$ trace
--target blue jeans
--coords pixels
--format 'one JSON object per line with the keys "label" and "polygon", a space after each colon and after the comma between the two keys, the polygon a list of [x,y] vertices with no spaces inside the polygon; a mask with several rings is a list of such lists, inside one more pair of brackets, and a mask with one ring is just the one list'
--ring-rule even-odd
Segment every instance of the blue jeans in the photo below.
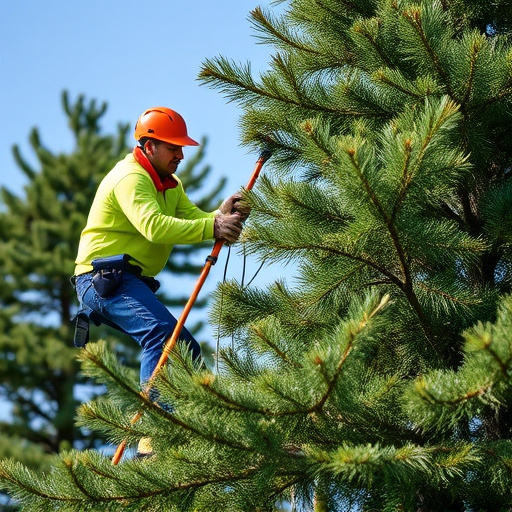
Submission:
{"label": "blue jeans", "polygon": [[[145,283],[133,275],[125,272],[120,285],[109,297],[101,297],[96,291],[92,283],[93,272],[76,276],[76,291],[81,307],[92,310],[101,322],[129,335],[134,338],[142,349],[141,356],[140,379],[141,385],[145,384],[150,378],[162,353],[163,346],[165,342],[173,332],[177,321],[174,317]],[[199,345],[187,329],[183,328],[179,336],[179,340],[186,343],[194,359],[198,359],[201,354]]]}

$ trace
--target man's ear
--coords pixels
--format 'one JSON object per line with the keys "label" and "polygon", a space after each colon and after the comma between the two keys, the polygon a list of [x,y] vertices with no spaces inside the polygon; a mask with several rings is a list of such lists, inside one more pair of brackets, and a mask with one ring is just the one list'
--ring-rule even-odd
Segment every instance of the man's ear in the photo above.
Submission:
{"label": "man's ear", "polygon": [[149,139],[145,142],[144,147],[144,151],[146,154],[147,155],[153,155],[156,145],[154,141],[150,139]]}

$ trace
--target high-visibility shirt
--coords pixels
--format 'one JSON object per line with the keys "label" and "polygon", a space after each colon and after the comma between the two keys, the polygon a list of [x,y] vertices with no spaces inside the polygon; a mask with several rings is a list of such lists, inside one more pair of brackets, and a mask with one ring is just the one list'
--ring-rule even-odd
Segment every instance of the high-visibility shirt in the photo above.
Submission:
{"label": "high-visibility shirt", "polygon": [[192,203],[185,193],[182,183],[174,174],[175,186],[164,190],[158,190],[152,177],[135,159],[131,152],[111,170],[100,183],[91,208],[86,225],[81,234],[76,262],[75,274],[78,275],[92,270],[91,263],[93,259],[128,253],[131,257],[130,262],[142,268],[142,275],[154,277],[163,269],[175,244],[192,244],[214,238],[214,222],[215,212],[204,212]]}

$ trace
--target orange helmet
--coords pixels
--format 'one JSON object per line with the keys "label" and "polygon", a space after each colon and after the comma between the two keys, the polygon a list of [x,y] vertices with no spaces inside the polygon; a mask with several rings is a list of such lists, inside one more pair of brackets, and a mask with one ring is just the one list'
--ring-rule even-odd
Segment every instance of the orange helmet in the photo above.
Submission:
{"label": "orange helmet", "polygon": [[200,144],[188,136],[185,122],[182,116],[174,110],[164,107],[154,107],[143,112],[137,121],[135,128],[135,138],[138,142],[142,137],[149,137],[169,143],[181,146],[196,146]]}

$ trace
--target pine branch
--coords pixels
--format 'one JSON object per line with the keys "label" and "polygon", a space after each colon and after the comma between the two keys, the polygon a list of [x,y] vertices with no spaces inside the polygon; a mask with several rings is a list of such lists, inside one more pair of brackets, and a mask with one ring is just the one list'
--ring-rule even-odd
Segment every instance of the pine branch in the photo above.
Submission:
{"label": "pine branch", "polygon": [[289,30],[287,24],[279,24],[277,20],[271,17],[269,13],[264,11],[259,5],[250,14],[253,26],[261,33],[260,38],[262,43],[275,44],[277,40],[278,42],[284,43],[284,47],[292,48],[301,52],[309,53],[315,56],[321,54],[313,47],[305,44]]}
{"label": "pine branch", "polygon": [[[263,76],[264,86],[259,86],[252,78],[249,65],[243,68],[223,58],[219,58],[211,60],[206,60],[199,75],[199,79],[217,88],[231,100],[249,106],[254,106],[255,101],[260,102],[264,99],[275,101],[281,104],[303,108],[304,104],[300,101],[291,97],[285,92],[275,86],[272,75],[268,74]],[[388,113],[383,110],[376,112],[370,109],[342,108],[331,106],[327,104],[318,104],[308,98],[308,109],[315,113],[325,113],[355,117],[362,116],[388,117]],[[281,57],[275,57],[275,63],[278,68],[282,66],[282,61]]]}
{"label": "pine branch", "polygon": [[294,361],[290,359],[288,355],[285,350],[281,350],[276,344],[272,342],[269,336],[266,336],[262,329],[257,325],[252,326],[252,332],[257,336],[259,340],[263,341],[265,345],[271,349],[285,364],[297,369],[301,369],[301,365]]}
{"label": "pine branch", "polygon": [[[188,432],[208,441],[237,450],[248,452],[252,452],[254,448],[214,432],[209,432],[200,426],[194,426],[192,418],[187,419],[186,417],[182,418],[180,414],[166,414],[165,412],[161,414],[166,415],[166,419],[176,425]],[[160,375],[158,379],[160,383],[157,387],[161,390],[166,389],[161,385],[171,387],[172,383],[169,376]]]}
{"label": "pine branch", "polygon": [[353,31],[364,38],[370,45],[380,58],[383,64],[390,68],[394,67],[394,63],[388,56],[381,45],[377,41],[379,23],[379,19],[364,19],[353,24]]}
{"label": "pine branch", "polygon": [[385,223],[396,251],[401,271],[403,278],[389,272],[388,270],[359,257],[355,258],[351,255],[346,255],[352,258],[361,261],[377,269],[404,291],[412,292],[411,282],[412,284],[411,276],[405,255],[405,252],[401,244],[393,219],[388,216],[384,206],[373,189],[357,159],[355,149],[348,148],[346,152],[350,160],[352,167],[363,186],[371,202],[374,206]]}
{"label": "pine branch", "polygon": [[482,37],[474,42],[471,47],[469,58],[470,58],[470,69],[469,76],[467,80],[467,89],[461,101],[463,110],[468,102],[471,96],[475,78],[476,62],[485,40],[482,39],[483,35]]}
{"label": "pine branch", "polygon": [[[453,90],[451,88],[450,78],[448,73],[442,65],[440,59],[432,45],[432,39],[428,37],[424,30],[422,16],[426,15],[420,8],[414,7],[409,9],[404,9],[402,16],[406,21],[414,30],[419,37],[425,51],[438,74],[441,77],[449,95],[452,97],[454,96]],[[436,8],[435,4],[432,9],[433,10],[437,9]]]}
{"label": "pine branch", "polygon": [[495,95],[484,102],[480,104],[476,105],[471,109],[473,114],[481,114],[486,109],[494,104],[503,102],[505,100],[509,101],[512,96],[512,76],[501,88]]}
{"label": "pine branch", "polygon": [[[333,391],[340,377],[344,365],[349,355],[353,348],[358,335],[362,333],[367,326],[369,322],[385,308],[389,301],[389,296],[384,296],[376,306],[367,315],[365,314],[361,320],[349,334],[349,338],[344,351],[339,361],[333,376],[328,381],[328,385],[326,391],[317,403],[311,407],[310,412],[320,412]],[[323,362],[320,358],[314,363],[322,366]]]}

